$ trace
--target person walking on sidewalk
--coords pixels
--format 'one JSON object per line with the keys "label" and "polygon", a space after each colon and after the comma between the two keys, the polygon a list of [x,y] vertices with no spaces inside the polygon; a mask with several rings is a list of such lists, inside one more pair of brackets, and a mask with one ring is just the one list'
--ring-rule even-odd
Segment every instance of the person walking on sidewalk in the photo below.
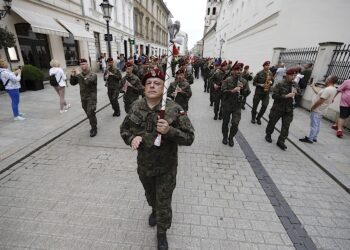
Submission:
{"label": "person walking on sidewalk", "polygon": [[[164,75],[159,69],[155,69],[144,76],[143,83],[145,86],[144,93],[145,97],[136,101],[125,118],[120,128],[120,134],[126,144],[131,146],[132,149],[138,151],[137,162],[137,171],[141,182],[145,190],[145,195],[148,203],[152,208],[152,212],[149,217],[149,224],[152,228],[157,225],[157,231],[158,249],[164,250],[168,250],[168,244],[166,236],[166,231],[170,228],[172,220],[172,209],[171,205],[172,195],[176,185],[176,180],[178,160],[178,145],[190,146],[194,140],[194,129],[186,113],[181,106],[169,99],[166,104],[165,115],[164,119],[159,118],[164,88]],[[162,141],[160,147],[153,145],[159,132],[162,136]]]}
{"label": "person walking on sidewalk", "polygon": [[70,82],[72,86],[79,84],[80,88],[80,93],[82,106],[89,120],[91,127],[90,133],[90,137],[93,137],[97,135],[97,119],[95,114],[97,102],[97,76],[94,72],[93,74],[90,69],[86,59],[80,59],[79,62],[81,73],[77,73],[76,70],[72,70],[71,75]]}
{"label": "person walking on sidewalk", "polygon": [[283,150],[287,149],[285,142],[288,136],[289,130],[290,125],[293,119],[293,99],[297,91],[296,89],[293,89],[293,80],[297,72],[297,68],[291,68],[286,71],[286,75],[284,81],[280,82],[273,88],[272,97],[274,101],[273,105],[270,111],[268,124],[266,128],[266,133],[265,140],[270,143],[272,142],[271,136],[274,131],[275,126],[279,119],[282,119],[282,125],[280,135],[276,144],[280,148]]}
{"label": "person walking on sidewalk", "polygon": [[336,76],[332,75],[327,78],[325,83],[326,87],[320,90],[316,89],[314,84],[310,85],[312,89],[316,95],[312,100],[311,107],[311,112],[310,117],[311,125],[309,136],[305,136],[304,138],[299,139],[299,141],[309,143],[317,142],[317,137],[319,133],[321,124],[322,114],[326,111],[328,107],[332,102],[338,90],[333,86],[337,83],[338,79]]}
{"label": "person walking on sidewalk", "polygon": [[113,116],[115,116],[119,117],[120,115],[120,108],[119,104],[118,99],[120,88],[120,82],[122,78],[121,72],[114,66],[114,63],[113,58],[108,58],[107,61],[107,69],[104,73],[104,80],[106,81],[107,93],[112,107],[114,111]]}
{"label": "person walking on sidewalk", "polygon": [[21,86],[20,84],[21,76],[21,71],[22,70],[18,69],[14,72],[13,72],[8,69],[8,65],[7,62],[2,59],[0,59],[0,77],[5,90],[11,98],[11,102],[14,119],[16,121],[21,121],[26,119],[23,116],[19,111],[20,94],[19,90]]}
{"label": "person walking on sidewalk", "polygon": [[51,67],[49,71],[50,79],[50,83],[53,87],[58,95],[59,97],[60,107],[60,111],[59,111],[61,114],[67,112],[67,110],[72,106],[66,102],[65,97],[66,77],[66,76],[63,70],[60,66],[59,60],[53,59],[49,62]]}
{"label": "person walking on sidewalk", "polygon": [[251,91],[250,90],[249,83],[252,79],[253,81],[253,73],[251,72],[249,72],[249,65],[245,65],[247,66],[244,66],[244,69],[241,75],[241,77],[247,81],[248,82],[247,86],[247,90],[245,90],[242,94],[241,92],[242,96],[241,109],[244,110],[245,110],[245,106],[247,97],[250,95]]}
{"label": "person walking on sidewalk", "polygon": [[[269,98],[270,88],[272,87],[274,80],[272,74],[272,73],[269,69],[270,65],[270,61],[265,61],[262,66],[263,66],[263,70],[257,73],[253,80],[253,85],[256,86],[255,93],[253,99],[253,105],[251,113],[252,115],[251,123],[255,124],[255,122],[259,125],[261,125],[261,119],[263,116],[268,106],[269,102]],[[261,108],[258,114],[257,116],[257,108],[259,104],[260,100],[262,103]]]}
{"label": "person walking on sidewalk", "polygon": [[331,125],[333,129],[337,130],[336,134],[340,139],[343,135],[343,129],[345,121],[350,115],[350,80],[347,80],[343,82],[343,84],[338,87],[336,96],[334,98],[340,93],[341,93],[340,110],[340,115],[335,124]]}
{"label": "person walking on sidewalk", "polygon": [[173,100],[177,103],[187,112],[188,110],[188,106],[189,100],[192,96],[192,92],[190,84],[186,81],[185,76],[185,72],[181,69],[176,72],[176,77],[174,82],[170,83],[170,85],[167,91],[167,96]]}

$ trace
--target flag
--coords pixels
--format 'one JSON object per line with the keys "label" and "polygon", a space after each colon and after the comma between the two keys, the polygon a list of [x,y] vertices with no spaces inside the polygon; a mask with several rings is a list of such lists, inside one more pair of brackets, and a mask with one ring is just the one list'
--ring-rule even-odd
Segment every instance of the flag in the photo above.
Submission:
{"label": "flag", "polygon": [[175,42],[173,45],[173,56],[175,56],[179,55],[179,50],[177,48]]}

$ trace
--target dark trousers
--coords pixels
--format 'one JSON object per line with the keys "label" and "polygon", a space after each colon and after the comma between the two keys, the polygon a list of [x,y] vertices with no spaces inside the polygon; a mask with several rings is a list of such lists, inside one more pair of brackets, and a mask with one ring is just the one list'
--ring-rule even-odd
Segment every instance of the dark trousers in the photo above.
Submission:
{"label": "dark trousers", "polygon": [[[227,138],[231,139],[235,136],[238,131],[238,126],[241,119],[241,109],[240,107],[238,108],[233,110],[231,109],[227,109],[223,108],[222,116],[223,116],[222,130],[223,138],[227,139]],[[230,131],[229,128],[229,124],[231,118],[231,124]],[[232,115],[232,120],[231,117]]]}
{"label": "dark trousers", "polygon": [[282,120],[281,132],[279,137],[278,140],[280,142],[285,142],[286,138],[287,139],[289,132],[289,128],[291,123],[293,119],[293,112],[285,112],[277,110],[271,110],[269,116],[269,120],[268,124],[266,128],[266,133],[267,135],[271,135],[274,131],[275,126],[279,119],[281,118]]}
{"label": "dark trousers", "polygon": [[204,92],[209,92],[209,88],[210,90],[209,86],[208,79],[207,77],[203,77],[204,81]]}
{"label": "dark trousers", "polygon": [[87,99],[81,99],[82,107],[84,110],[89,120],[89,122],[91,126],[91,128],[97,128],[97,120],[95,112],[96,110],[96,102],[95,100]]}
{"label": "dark trousers", "polygon": [[[266,94],[255,94],[253,100],[253,107],[251,113],[252,111],[252,119],[258,118],[256,119],[261,119],[265,112],[269,103],[269,95],[268,93]],[[257,108],[259,104],[260,100],[262,103],[261,108],[259,112],[257,118],[256,116],[257,112]]]}
{"label": "dark trousers", "polygon": [[157,228],[158,232],[164,232],[170,228],[172,220],[172,206],[171,208],[172,195],[176,185],[176,177],[177,169],[175,168],[169,172],[160,175],[152,176],[146,176],[139,173],[139,178],[144,188],[146,197],[148,204],[152,207],[152,211],[155,211],[156,215]]}
{"label": "dark trousers", "polygon": [[198,79],[199,79],[199,68],[194,70],[195,78]]}
{"label": "dark trousers", "polygon": [[118,100],[119,92],[113,89],[108,88],[108,96],[112,107],[114,111],[115,112],[120,113],[120,108]]}
{"label": "dark trousers", "polygon": [[221,101],[221,92],[214,92],[213,95],[214,109],[214,113],[216,117],[218,114],[218,112],[220,117],[221,115],[222,114],[220,105]]}

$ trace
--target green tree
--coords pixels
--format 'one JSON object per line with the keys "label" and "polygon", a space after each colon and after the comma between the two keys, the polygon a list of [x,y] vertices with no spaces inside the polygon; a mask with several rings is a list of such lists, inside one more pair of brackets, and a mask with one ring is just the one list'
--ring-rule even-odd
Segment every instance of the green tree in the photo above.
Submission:
{"label": "green tree", "polygon": [[7,30],[7,28],[4,28],[0,27],[0,49],[4,48],[8,48],[16,46],[15,45],[16,40],[15,39],[15,35]]}

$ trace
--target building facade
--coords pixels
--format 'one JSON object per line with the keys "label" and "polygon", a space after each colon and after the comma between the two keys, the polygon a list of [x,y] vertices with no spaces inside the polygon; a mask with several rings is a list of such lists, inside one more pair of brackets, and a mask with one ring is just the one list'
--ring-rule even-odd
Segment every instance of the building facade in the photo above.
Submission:
{"label": "building facade", "polygon": [[138,55],[157,56],[162,55],[167,53],[168,30],[167,28],[168,18],[171,17],[171,13],[163,1],[164,0],[134,0],[134,9],[133,13],[134,17],[135,46],[135,53]]}
{"label": "building facade", "polygon": [[179,55],[183,56],[188,55],[188,34],[186,32],[180,31],[179,32],[176,37],[177,37],[177,39],[181,40],[181,43],[177,44],[176,43],[177,48],[179,51]]}
{"label": "building facade", "polygon": [[[257,1],[249,0],[231,0],[227,1],[222,1],[220,10],[217,14],[214,40],[210,29],[204,34],[204,52],[205,56],[218,57],[220,49],[220,39],[225,41],[222,47],[222,55],[223,59],[239,60],[244,62],[250,64],[253,71],[261,70],[261,62],[272,59],[273,48],[278,47],[292,48],[316,46],[321,42],[332,41],[350,43],[350,32],[345,32],[347,20],[347,10],[350,9],[350,1],[342,0],[336,0],[331,3],[314,0],[304,1],[299,0],[295,1],[289,0],[261,0]],[[207,0],[209,6],[213,0]]]}
{"label": "building facade", "polygon": [[221,9],[222,1],[223,0],[207,0],[206,12],[205,16],[204,33],[205,34],[215,25],[218,15]]}
{"label": "building facade", "polygon": [[202,57],[203,53],[203,40],[201,40],[197,42],[191,50],[191,52],[190,52],[192,56],[201,57]]}
{"label": "building facade", "polygon": [[[29,1],[19,0],[12,2],[11,13],[1,20],[2,24],[8,28],[16,37],[16,43],[15,48],[10,51],[17,51],[16,60],[10,60],[11,67],[15,67],[25,64],[31,64],[40,68],[45,72],[48,72],[50,60],[54,58],[60,61],[62,67],[65,69],[78,66],[78,58],[87,58],[95,71],[98,67],[97,61],[101,53],[107,53],[107,45],[103,38],[106,31],[106,23],[103,17],[101,9],[99,5],[102,1],[64,0],[51,1],[49,0],[33,0]],[[112,51],[112,56],[115,58],[122,54],[127,55],[133,53],[132,46],[128,43],[129,39],[134,39],[133,22],[133,4],[131,0],[113,0],[110,4],[114,5],[111,16],[110,25],[110,32],[114,38],[111,43]],[[7,58],[6,54],[7,50],[4,49],[0,51],[1,58]]]}

